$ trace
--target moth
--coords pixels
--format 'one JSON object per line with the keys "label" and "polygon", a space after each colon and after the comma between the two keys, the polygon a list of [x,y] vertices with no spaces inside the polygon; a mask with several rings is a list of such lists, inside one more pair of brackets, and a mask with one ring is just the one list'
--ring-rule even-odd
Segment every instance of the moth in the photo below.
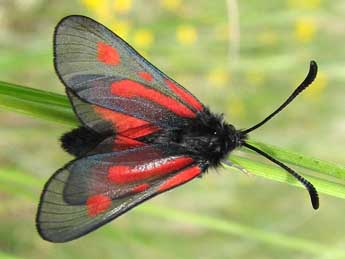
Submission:
{"label": "moth", "polygon": [[238,129],[224,120],[222,115],[213,113],[192,94],[145,59],[127,43],[103,25],[85,16],[74,15],[63,18],[57,25],[54,34],[54,64],[56,72],[66,89],[67,95],[81,126],[61,136],[62,147],[76,158],[53,174],[44,187],[40,200],[36,221],[38,231],[43,239],[53,242],[64,242],[78,238],[96,229],[145,201],[203,175],[210,168],[219,167],[226,157],[236,148],[244,147],[256,152],[284,169],[304,185],[309,193],[314,210],[319,207],[318,193],[312,184],[286,165],[259,149],[247,143],[248,134],[263,125],[288,105],[295,97],[312,83],[317,73],[317,63],[311,60],[309,72],[305,79],[282,105],[262,121],[247,129]]}

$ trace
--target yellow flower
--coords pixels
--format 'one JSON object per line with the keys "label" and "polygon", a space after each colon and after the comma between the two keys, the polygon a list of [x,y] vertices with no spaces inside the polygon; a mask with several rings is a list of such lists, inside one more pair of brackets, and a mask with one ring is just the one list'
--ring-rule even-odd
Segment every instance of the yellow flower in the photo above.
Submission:
{"label": "yellow flower", "polygon": [[230,75],[229,77],[229,72],[223,69],[216,68],[216,69],[210,71],[208,75],[207,74],[207,79],[210,83],[210,84],[215,86],[218,87],[222,87],[226,86],[229,81]]}
{"label": "yellow flower", "polygon": [[310,87],[311,88],[308,88],[305,94],[305,97],[309,99],[315,99],[313,100],[320,98],[321,95],[327,85],[328,81],[327,75],[324,72],[320,71],[317,76],[317,77]]}
{"label": "yellow flower", "polygon": [[314,20],[313,19],[305,18],[301,18],[297,20],[295,24],[295,35],[298,40],[302,42],[307,42],[311,41],[314,37],[316,32],[316,25]]}
{"label": "yellow flower", "polygon": [[111,16],[110,10],[108,5],[108,1],[106,0],[82,0],[82,4],[87,8],[94,12],[96,14],[97,18],[102,20],[104,21],[110,18]]}
{"label": "yellow flower", "polygon": [[181,7],[182,1],[180,0],[161,0],[161,5],[165,8],[172,11],[175,11]]}
{"label": "yellow flower", "polygon": [[115,12],[122,14],[128,13],[130,10],[132,6],[132,0],[113,0],[113,8]]}
{"label": "yellow flower", "polygon": [[151,46],[153,44],[154,40],[154,36],[152,32],[146,29],[141,29],[137,31],[136,31],[134,35],[133,41],[135,46],[139,48],[147,48]]}
{"label": "yellow flower", "polygon": [[287,4],[288,4],[289,7],[293,8],[308,9],[312,9],[319,8],[321,4],[321,0],[288,0]]}
{"label": "yellow flower", "polygon": [[122,38],[126,40],[128,39],[131,27],[130,23],[126,21],[115,21],[110,25],[110,29],[112,30]]}
{"label": "yellow flower", "polygon": [[87,8],[91,10],[93,10],[97,8],[99,4],[99,2],[103,2],[102,1],[94,0],[81,0],[81,3]]}
{"label": "yellow flower", "polygon": [[182,44],[187,45],[191,45],[195,43],[197,39],[197,32],[195,28],[193,26],[189,25],[182,25],[178,27],[176,33],[177,40]]}

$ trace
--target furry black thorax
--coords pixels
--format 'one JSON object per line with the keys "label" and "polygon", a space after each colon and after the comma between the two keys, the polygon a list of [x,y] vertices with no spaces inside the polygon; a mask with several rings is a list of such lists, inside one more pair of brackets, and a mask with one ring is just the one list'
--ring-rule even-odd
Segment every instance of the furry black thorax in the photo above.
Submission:
{"label": "furry black thorax", "polygon": [[[222,160],[234,149],[242,145],[247,138],[246,134],[243,134],[240,130],[236,130],[234,126],[224,121],[223,115],[210,112],[206,107],[203,111],[198,113],[195,119],[187,120],[184,126],[180,128],[168,129],[163,129],[148,136],[143,137],[138,140],[147,144],[170,145],[179,148],[178,154],[191,156],[197,162],[202,163],[210,167],[215,167],[219,166]],[[69,153],[77,157],[80,157],[89,153],[101,142],[110,136],[116,136],[115,132],[103,134],[97,133],[90,129],[82,126],[62,136],[61,140],[63,148]]]}
{"label": "furry black thorax", "polygon": [[200,162],[212,167],[219,166],[221,161],[233,150],[241,145],[246,139],[246,135],[241,133],[241,131],[236,130],[234,126],[225,122],[222,114],[215,114],[209,111],[206,107],[203,111],[198,113],[196,118],[189,121],[183,128],[177,129],[160,131],[148,137],[144,137],[142,140],[146,143],[163,144],[176,144],[182,147],[183,153],[184,153],[192,157],[198,162]]}

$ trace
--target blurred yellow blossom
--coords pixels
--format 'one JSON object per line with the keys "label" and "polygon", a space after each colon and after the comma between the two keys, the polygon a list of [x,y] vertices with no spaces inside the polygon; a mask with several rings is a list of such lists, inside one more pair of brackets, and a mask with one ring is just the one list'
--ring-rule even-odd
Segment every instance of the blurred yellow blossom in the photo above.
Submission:
{"label": "blurred yellow blossom", "polygon": [[146,48],[150,47],[153,43],[154,41],[154,37],[153,33],[149,30],[145,29],[140,29],[136,31],[133,37],[133,41],[134,45],[138,48]]}
{"label": "blurred yellow blossom", "polygon": [[229,77],[229,72],[225,70],[220,68],[216,68],[216,69],[211,70],[207,76],[207,79],[210,83],[211,84],[217,87],[222,87],[226,86],[229,81],[230,75]]}
{"label": "blurred yellow blossom", "polygon": [[94,12],[98,18],[100,18],[103,20],[105,20],[111,17],[111,14],[110,9],[108,5],[108,1],[106,0],[81,0],[82,4],[87,8]]}
{"label": "blurred yellow blossom", "polygon": [[[81,0],[81,3],[87,8],[91,10],[93,10],[97,8],[99,4],[99,2],[103,2],[101,1],[95,0]],[[102,1],[104,2],[106,1]]]}
{"label": "blurred yellow blossom", "polygon": [[298,40],[302,42],[307,42],[311,41],[314,37],[317,29],[316,24],[314,20],[309,18],[301,18],[297,20],[295,24],[295,35]]}
{"label": "blurred yellow blossom", "polygon": [[128,13],[130,10],[132,6],[132,0],[113,0],[113,8],[115,12],[122,14]]}
{"label": "blurred yellow blossom", "polygon": [[187,45],[191,45],[195,43],[197,39],[197,32],[195,28],[193,26],[189,25],[182,25],[178,27],[176,33],[177,40],[182,44]]}
{"label": "blurred yellow blossom", "polygon": [[317,76],[317,77],[305,94],[305,97],[309,99],[318,99],[322,94],[324,90],[327,85],[328,81],[327,75],[324,72],[320,71]]}
{"label": "blurred yellow blossom", "polygon": [[320,7],[321,3],[321,0],[288,0],[287,3],[289,7],[293,8],[310,9],[314,9]]}
{"label": "blurred yellow blossom", "polygon": [[126,40],[128,39],[131,27],[130,23],[127,21],[123,21],[119,20],[121,21],[115,21],[110,25],[110,29],[113,31],[122,38]]}
{"label": "blurred yellow blossom", "polygon": [[161,5],[165,8],[172,11],[175,11],[181,7],[182,1],[183,0],[161,0]]}

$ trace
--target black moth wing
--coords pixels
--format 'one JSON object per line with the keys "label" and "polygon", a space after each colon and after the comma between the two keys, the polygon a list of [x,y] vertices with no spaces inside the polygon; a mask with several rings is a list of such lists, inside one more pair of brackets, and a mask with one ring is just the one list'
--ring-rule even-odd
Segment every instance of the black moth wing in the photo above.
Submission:
{"label": "black moth wing", "polygon": [[117,35],[101,24],[85,16],[72,15],[62,19],[55,29],[54,38],[54,62],[56,71],[66,88],[78,117],[85,123],[76,103],[79,98],[83,102],[91,105],[95,105],[132,116],[149,122],[163,128],[175,128],[185,126],[185,120],[195,117],[197,112],[204,109],[203,105],[188,91],[163,73],[145,59]]}
{"label": "black moth wing", "polygon": [[[57,171],[47,182],[42,193],[36,220],[38,231],[44,239],[54,242],[65,242],[80,237],[119,216],[144,201],[187,182],[200,175],[208,166],[186,155],[186,150],[179,145],[153,144],[142,143],[140,138],[161,130],[181,129],[190,123],[205,108],[194,96],[147,61],[123,40],[104,26],[85,16],[67,16],[57,25],[54,35],[54,65],[60,79],[66,87],[66,91],[75,112],[84,127],[106,138],[89,153],[76,152],[78,158]],[[77,130],[65,135],[69,137],[78,135],[81,131]]]}
{"label": "black moth wing", "polygon": [[[147,146],[123,151],[88,156],[72,161],[55,173],[45,185],[41,198],[36,220],[37,228],[43,239],[53,242],[64,242],[78,238],[96,229],[146,200],[150,199],[156,195],[185,183],[200,175],[206,167],[195,162],[192,158],[179,154],[173,154],[170,146]],[[178,150],[177,146],[174,151]]]}

